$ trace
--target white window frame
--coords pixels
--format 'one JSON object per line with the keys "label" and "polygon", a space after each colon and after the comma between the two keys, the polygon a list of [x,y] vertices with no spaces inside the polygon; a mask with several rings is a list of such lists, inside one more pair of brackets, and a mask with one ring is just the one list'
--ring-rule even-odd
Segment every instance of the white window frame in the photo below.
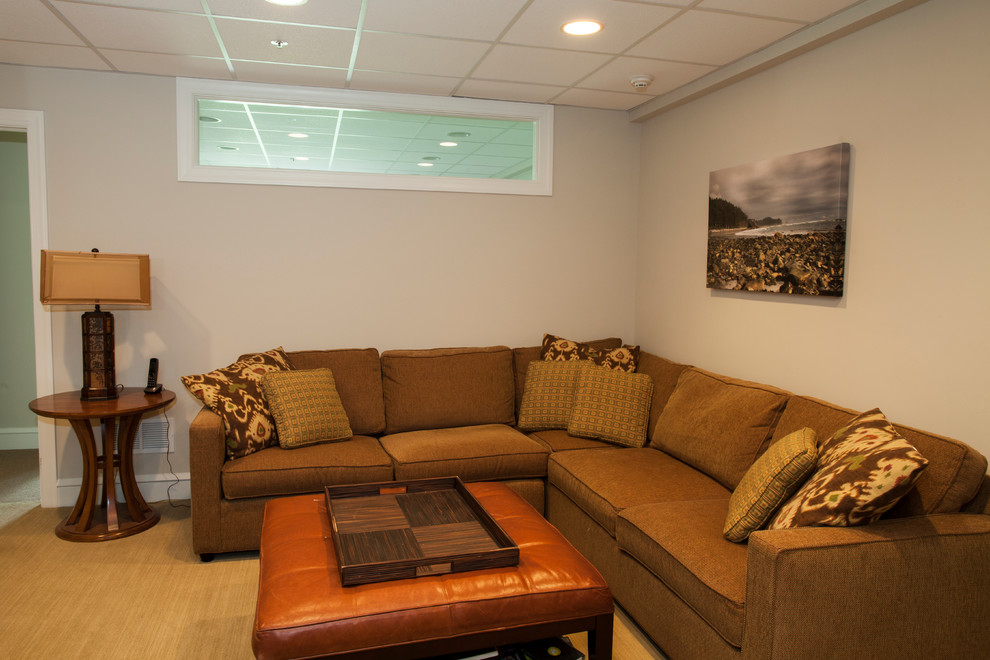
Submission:
{"label": "white window frame", "polygon": [[[176,78],[177,117],[178,179],[182,181],[251,184],[434,191],[552,196],[553,105],[419,95],[318,88],[199,79]],[[198,103],[200,99],[322,106],[534,122],[534,179],[516,180],[414,175],[355,173],[199,165]]]}

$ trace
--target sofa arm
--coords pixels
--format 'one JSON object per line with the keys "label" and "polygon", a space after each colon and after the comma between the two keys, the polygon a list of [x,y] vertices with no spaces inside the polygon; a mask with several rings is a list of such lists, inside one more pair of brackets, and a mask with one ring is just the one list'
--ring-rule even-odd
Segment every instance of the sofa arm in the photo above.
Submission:
{"label": "sofa arm", "polygon": [[832,657],[964,658],[985,657],[990,641],[990,515],[956,513],[887,520],[861,527],[845,528],[816,527],[756,532],[749,538],[746,609],[743,658],[800,660]]}
{"label": "sofa arm", "polygon": [[221,418],[205,406],[191,422],[189,429],[189,448],[192,532],[193,536],[193,550],[206,560],[221,548],[221,523],[220,506],[222,497],[221,472],[225,459],[225,435]]}

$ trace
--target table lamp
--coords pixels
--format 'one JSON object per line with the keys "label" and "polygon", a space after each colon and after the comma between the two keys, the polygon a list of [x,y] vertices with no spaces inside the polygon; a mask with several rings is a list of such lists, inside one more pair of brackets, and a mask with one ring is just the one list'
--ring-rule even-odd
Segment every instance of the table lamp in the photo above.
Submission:
{"label": "table lamp", "polygon": [[114,320],[111,311],[101,311],[100,305],[113,305],[150,307],[150,259],[148,255],[102,253],[95,249],[90,252],[41,251],[41,303],[56,305],[95,305],[95,310],[82,314],[83,386],[81,392],[81,400],[108,400],[117,398],[114,353]]}

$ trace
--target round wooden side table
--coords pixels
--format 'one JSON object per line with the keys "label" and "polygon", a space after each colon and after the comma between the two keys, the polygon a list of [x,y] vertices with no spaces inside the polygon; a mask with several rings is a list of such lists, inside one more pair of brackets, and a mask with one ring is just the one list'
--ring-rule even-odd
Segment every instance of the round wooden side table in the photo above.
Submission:
{"label": "round wooden side table", "polygon": [[[173,392],[165,390],[155,394],[145,394],[142,388],[124,388],[116,399],[99,401],[81,400],[79,391],[65,392],[39,398],[29,404],[30,409],[39,416],[69,421],[79,441],[83,458],[83,476],[77,501],[70,515],[56,527],[56,535],[66,540],[88,542],[109,540],[133,535],[154,526],[161,517],[143,499],[135,479],[133,460],[133,446],[142,414],[165,407],[176,398]],[[92,424],[93,419],[99,419],[103,428],[103,454],[98,456],[98,444]],[[116,496],[116,478],[118,474],[125,502],[118,503]],[[99,490],[101,470],[103,485]],[[127,505],[118,510],[118,504]]]}

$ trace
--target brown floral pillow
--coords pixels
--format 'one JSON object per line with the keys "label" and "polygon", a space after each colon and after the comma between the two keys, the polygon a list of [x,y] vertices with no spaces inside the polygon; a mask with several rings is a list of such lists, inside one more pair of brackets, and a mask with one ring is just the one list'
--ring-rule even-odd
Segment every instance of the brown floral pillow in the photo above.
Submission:
{"label": "brown floral pillow", "polygon": [[640,350],[639,346],[625,345],[619,348],[608,350],[597,349],[589,344],[577,342],[545,333],[542,344],[540,356],[542,360],[551,361],[589,360],[599,365],[612,369],[631,373],[636,371]]}
{"label": "brown floral pillow", "polygon": [[794,496],[787,501],[768,525],[769,530],[805,526],[850,526],[866,524],[876,521],[910,490],[929,462],[896,431],[880,410],[874,409],[856,417],[820,446],[816,469]]}
{"label": "brown floral pillow", "polygon": [[294,369],[281,347],[280,347],[266,352],[243,356],[240,360],[226,367],[200,375],[183,376],[180,381],[190,392],[221,417],[226,435],[226,449],[228,458],[237,458],[277,444],[276,429],[260,387],[261,378],[268,373]]}

